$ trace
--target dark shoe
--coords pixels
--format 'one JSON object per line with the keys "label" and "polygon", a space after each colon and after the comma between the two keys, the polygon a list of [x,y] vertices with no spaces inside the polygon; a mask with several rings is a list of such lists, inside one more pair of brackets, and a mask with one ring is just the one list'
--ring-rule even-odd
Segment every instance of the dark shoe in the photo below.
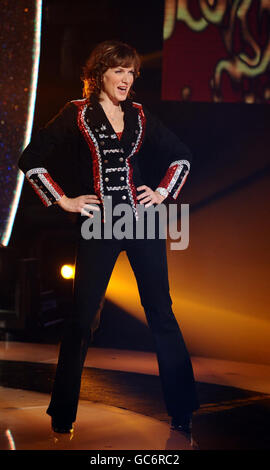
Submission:
{"label": "dark shoe", "polygon": [[191,447],[195,450],[199,450],[199,448],[198,444],[194,439],[192,433],[192,414],[188,414],[180,418],[172,417],[171,424],[171,429],[176,430],[180,432],[187,438],[189,442]]}
{"label": "dark shoe", "polygon": [[52,419],[52,430],[57,433],[69,433],[73,431],[73,428],[72,423],[62,423],[58,422],[54,419]]}
{"label": "dark shoe", "polygon": [[192,414],[188,414],[180,418],[174,417],[172,417],[171,424],[171,428],[180,432],[182,432],[186,434],[191,434],[192,430]]}

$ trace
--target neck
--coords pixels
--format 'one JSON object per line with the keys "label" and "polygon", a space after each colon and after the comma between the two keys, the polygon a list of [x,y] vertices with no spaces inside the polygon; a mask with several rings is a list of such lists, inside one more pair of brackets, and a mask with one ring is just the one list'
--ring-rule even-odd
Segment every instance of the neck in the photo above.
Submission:
{"label": "neck", "polygon": [[99,97],[99,101],[102,106],[110,113],[113,114],[117,112],[121,109],[120,103],[118,100],[114,100],[112,99],[106,94],[102,92],[101,92]]}

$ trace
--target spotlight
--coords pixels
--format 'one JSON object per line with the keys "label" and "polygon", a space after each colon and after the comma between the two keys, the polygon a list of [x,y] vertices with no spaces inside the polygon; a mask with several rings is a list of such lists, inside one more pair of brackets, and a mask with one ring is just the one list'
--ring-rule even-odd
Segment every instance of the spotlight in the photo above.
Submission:
{"label": "spotlight", "polygon": [[75,267],[72,265],[63,265],[61,268],[61,274],[64,279],[73,279],[74,277],[75,271]]}

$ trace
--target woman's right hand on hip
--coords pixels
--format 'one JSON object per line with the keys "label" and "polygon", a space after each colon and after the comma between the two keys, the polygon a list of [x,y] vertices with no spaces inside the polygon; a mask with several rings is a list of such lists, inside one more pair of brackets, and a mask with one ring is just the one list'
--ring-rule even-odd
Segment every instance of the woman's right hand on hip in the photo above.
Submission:
{"label": "woman's right hand on hip", "polygon": [[78,212],[84,215],[88,216],[92,218],[95,217],[88,210],[94,211],[92,210],[100,211],[99,207],[94,206],[93,204],[100,204],[101,202],[95,194],[93,195],[82,195],[75,198],[70,198],[64,195],[57,201],[58,205],[64,210],[70,212]]}

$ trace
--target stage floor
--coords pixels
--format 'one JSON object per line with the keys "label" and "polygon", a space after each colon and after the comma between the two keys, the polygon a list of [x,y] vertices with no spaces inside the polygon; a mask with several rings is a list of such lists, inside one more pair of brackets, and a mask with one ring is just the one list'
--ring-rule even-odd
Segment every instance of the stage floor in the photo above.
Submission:
{"label": "stage floor", "polygon": [[[50,428],[50,417],[46,415],[58,354],[58,346],[54,345],[4,341],[0,343],[0,450],[83,450],[87,449],[112,450],[139,450],[194,449],[185,437],[179,433],[170,429],[170,424],[163,401],[155,354],[150,352],[90,348],[85,363],[78,414],[71,440],[68,436],[53,433]],[[237,449],[242,450],[270,449],[268,426],[270,415],[270,366],[264,365],[230,362],[222,360],[191,357],[201,406],[194,414],[193,423],[193,438],[200,450]]]}
{"label": "stage floor", "polygon": [[192,448],[188,440],[178,432],[171,430],[169,425],[156,419],[116,407],[83,400],[80,403],[77,420],[74,426],[74,431],[71,436],[67,435],[56,434],[50,430],[49,418],[45,413],[48,403],[48,395],[40,393],[0,387],[0,404],[1,421],[0,450],[93,450],[134,450],[138,449],[142,450],[179,449],[191,450]]}
{"label": "stage floor", "polygon": [[[231,386],[260,392],[270,394],[270,365],[253,364],[241,362],[235,362],[218,359],[192,356],[192,362],[196,381]],[[154,375],[158,375],[158,367],[155,353],[130,350],[109,349],[91,347],[86,358],[85,367],[91,367],[101,369],[115,370]],[[47,364],[57,364],[59,346],[54,344],[45,344],[29,343],[9,341],[0,341],[0,360],[32,362]]]}

